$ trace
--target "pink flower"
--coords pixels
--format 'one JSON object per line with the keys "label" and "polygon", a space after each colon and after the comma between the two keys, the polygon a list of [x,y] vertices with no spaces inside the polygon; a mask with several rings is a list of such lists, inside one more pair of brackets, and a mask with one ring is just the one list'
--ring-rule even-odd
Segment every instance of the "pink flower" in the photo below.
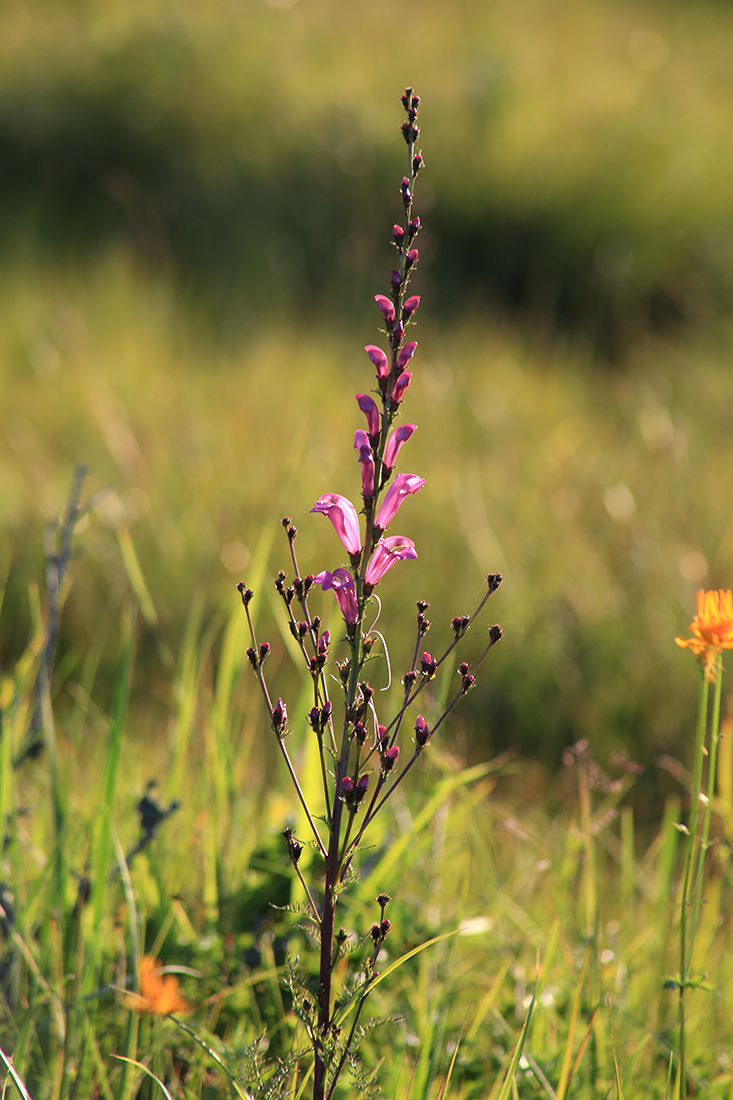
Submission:
{"label": "pink flower", "polygon": [[354,449],[360,449],[364,447],[370,448],[370,442],[368,433],[362,429],[358,429],[355,431],[354,442]]}
{"label": "pink flower", "polygon": [[418,345],[416,341],[412,341],[403,345],[403,347],[399,350],[397,358],[397,366],[399,371],[403,371],[413,356]]}
{"label": "pink flower", "polygon": [[384,317],[386,323],[390,325],[395,321],[395,309],[391,300],[383,295],[379,294],[375,296],[375,300]]}
{"label": "pink flower", "polygon": [[397,403],[401,401],[404,394],[410,383],[413,374],[409,371],[405,370],[400,374],[395,383],[392,394],[392,400]]}
{"label": "pink flower", "polygon": [[357,394],[355,397],[360,409],[366,415],[368,431],[370,435],[375,436],[379,433],[380,423],[379,413],[377,405],[373,398],[365,394]]}
{"label": "pink flower", "polygon": [[360,453],[359,457],[359,461],[361,465],[362,481],[362,495],[365,501],[369,501],[374,497],[375,464],[371,448],[368,442],[368,438],[365,432],[361,431],[356,431],[356,436],[362,435],[367,438],[367,443],[360,445],[359,449]]}
{"label": "pink flower", "polygon": [[364,349],[377,369],[377,374],[378,378],[386,378],[389,374],[389,363],[386,355],[379,347],[372,345],[367,345]]}
{"label": "pink flower", "polygon": [[398,454],[402,446],[411,436],[418,427],[414,424],[403,424],[393,431],[389,437],[387,443],[384,456],[384,465],[387,469],[391,469],[395,465]]}
{"label": "pink flower", "polygon": [[347,624],[352,624],[356,622],[358,617],[358,609],[353,578],[346,568],[338,568],[332,572],[324,571],[315,576],[315,583],[321,585],[323,591],[333,590],[342,613]]}
{"label": "pink flower", "polygon": [[365,584],[375,586],[397,561],[418,558],[413,541],[403,536],[393,536],[380,539],[370,559],[365,576]]}
{"label": "pink flower", "polygon": [[337,494],[329,493],[321,496],[314,506],[310,511],[326,515],[334,526],[338,535],[349,554],[357,555],[361,549],[361,543],[358,517],[353,504],[346,498]]}
{"label": "pink flower", "polygon": [[405,321],[409,319],[419,306],[420,302],[420,296],[414,295],[407,299],[404,303],[402,310],[402,320]]}
{"label": "pink flower", "polygon": [[416,492],[424,486],[425,480],[413,474],[399,474],[394,479],[383,500],[376,517],[375,526],[383,530],[387,528],[406,496]]}

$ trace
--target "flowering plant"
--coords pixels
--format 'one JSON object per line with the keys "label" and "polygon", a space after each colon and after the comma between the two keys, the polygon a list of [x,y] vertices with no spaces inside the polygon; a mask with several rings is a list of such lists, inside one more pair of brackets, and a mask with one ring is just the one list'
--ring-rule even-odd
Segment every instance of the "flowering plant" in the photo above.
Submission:
{"label": "flowering plant", "polygon": [[[303,845],[291,828],[284,831],[288,853],[308,900],[304,908],[319,944],[320,962],[317,983],[289,976],[294,1008],[306,1028],[313,1054],[313,1100],[331,1098],[345,1064],[354,1066],[360,1015],[375,978],[380,952],[391,926],[385,910],[390,899],[385,893],[377,897],[378,917],[371,929],[365,980],[357,987],[351,1029],[343,1030],[344,1006],[334,998],[333,968],[347,950],[347,934],[335,925],[340,895],[355,875],[353,860],[370,823],[426,749],[432,737],[461,698],[474,686],[477,667],[502,634],[500,626],[490,626],[484,650],[474,662],[458,664],[459,682],[454,695],[432,725],[421,713],[412,717],[416,701],[450,655],[501,582],[500,574],[488,574],[486,591],[473,614],[453,617],[448,644],[439,658],[420,650],[430,626],[427,601],[418,600],[416,637],[411,663],[401,679],[404,690],[398,711],[387,721],[378,712],[374,689],[364,677],[364,666],[380,636],[365,620],[376,589],[395,564],[418,557],[414,542],[406,536],[386,533],[404,502],[425,486],[425,479],[413,473],[394,473],[402,450],[418,427],[410,422],[396,425],[413,374],[409,369],[418,343],[405,338],[420,304],[420,297],[407,292],[419,258],[416,242],[422,225],[413,212],[414,186],[425,162],[417,148],[419,97],[408,87],[401,99],[407,117],[401,128],[408,150],[408,171],[401,183],[402,222],[393,226],[392,241],[398,260],[390,279],[389,293],[374,296],[383,320],[387,351],[374,344],[364,348],[376,372],[376,389],[354,396],[367,425],[354,434],[361,476],[361,517],[351,500],[331,492],[324,493],[310,510],[330,520],[346,554],[344,563],[302,577],[295,550],[297,530],[288,516],[282,520],[288,539],[294,577],[291,584],[282,570],[274,583],[313,685],[313,704],[307,719],[318,742],[324,801],[317,814],[308,805],[285,742],[290,730],[286,703],[280,698],[273,702],[264,671],[271,645],[257,641],[250,609],[254,593],[243,582],[238,585],[253,638],[247,656],[259,682],[277,741],[308,823],[311,843],[321,858],[314,883],[308,884],[300,866]],[[333,592],[343,617],[349,655],[337,665],[335,677],[326,674],[332,651],[332,636],[308,605],[315,586]],[[406,746],[402,728],[409,713],[413,728],[411,746]],[[335,678],[342,709],[338,723],[331,693]]]}

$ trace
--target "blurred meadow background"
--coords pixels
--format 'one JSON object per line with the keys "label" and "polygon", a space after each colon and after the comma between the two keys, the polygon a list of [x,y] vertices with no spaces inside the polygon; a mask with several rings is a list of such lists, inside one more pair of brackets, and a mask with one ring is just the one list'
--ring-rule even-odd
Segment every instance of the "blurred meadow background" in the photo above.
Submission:
{"label": "blurred meadow background", "polygon": [[[4,1037],[38,1096],[144,1095],[148,1083],[111,1066],[87,996],[120,980],[120,960],[153,948],[197,969],[209,1043],[240,1050],[285,1011],[273,976],[291,931],[266,905],[288,897],[290,878],[276,835],[293,810],[243,654],[248,641],[235,582],[244,578],[261,596],[258,625],[273,644],[279,691],[295,705],[302,680],[274,614],[270,578],[289,563],[279,518],[293,517],[303,572],[337,565],[332,529],[307,511],[324,491],[358,496],[352,430],[363,425],[352,396],[373,384],[363,345],[379,341],[374,294],[386,290],[404,157],[398,97],[407,83],[420,92],[424,169],[415,198],[424,228],[413,289],[422,296],[408,418],[420,425],[402,465],[428,481],[400,517],[420,556],[382,582],[383,624],[397,668],[411,645],[415,600],[430,599],[435,650],[449,618],[476,606],[489,570],[505,575],[489,611],[506,633],[415,788],[436,813],[424,818],[408,791],[397,817],[416,864],[404,878],[402,936],[422,938],[476,917],[462,946],[414,967],[385,1011],[403,1011],[409,1024],[369,1056],[388,1065],[388,1095],[434,1096],[470,1004],[478,1004],[455,1073],[462,1095],[488,1096],[522,1016],[523,982],[539,945],[558,961],[537,1039],[545,1075],[558,1082],[578,977],[573,932],[599,926],[594,904],[607,892],[605,966],[632,942],[638,983],[621,1029],[649,1073],[662,1064],[661,1084],[638,1094],[664,1096],[666,1006],[646,1025],[648,967],[669,968],[660,922],[673,880],[676,801],[684,798],[695,720],[695,662],[673,644],[691,619],[696,589],[733,583],[733,327],[732,6],[721,1],[428,0],[402,8],[380,0],[8,0],[0,7],[0,661],[5,775],[0,800],[13,829],[3,865],[6,940]],[[632,773],[599,809],[610,879],[575,905],[575,877],[591,833],[573,828],[575,778],[562,753],[583,738],[604,768],[624,754],[643,766],[618,813]],[[43,529],[65,510],[79,463],[88,467],[81,498],[93,504],[78,526],[65,586],[52,682],[53,735],[32,718],[48,606]],[[152,779],[162,808],[178,800],[177,816],[139,856],[127,894],[107,866],[136,843],[140,799]],[[111,994],[121,1051],[152,1051],[171,1079],[179,1072],[160,1031],[143,1036]],[[193,1043],[177,1095],[219,1095],[204,1053]],[[586,1096],[612,1071],[606,1032],[587,1071]],[[708,914],[710,951],[721,928],[728,878]],[[705,1080],[731,1080],[715,1039]],[[439,1007],[430,1008],[432,966],[445,984]],[[79,917],[82,885],[91,883],[94,916]],[[719,1000],[707,1036],[732,1025]],[[509,752],[500,771],[462,772]],[[541,895],[551,863],[554,922]],[[644,900],[642,928],[619,922]],[[545,1095],[529,1073],[521,1095]],[[86,980],[67,981],[84,956]],[[387,847],[385,879],[397,872]]]}

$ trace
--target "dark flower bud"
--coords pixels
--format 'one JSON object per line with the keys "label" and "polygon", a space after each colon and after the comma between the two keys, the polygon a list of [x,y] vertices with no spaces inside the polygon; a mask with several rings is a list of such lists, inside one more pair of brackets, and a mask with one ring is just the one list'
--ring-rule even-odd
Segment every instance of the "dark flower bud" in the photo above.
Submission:
{"label": "dark flower bud", "polygon": [[458,666],[457,672],[463,677],[467,675],[470,670],[470,666],[468,662],[464,661]]}
{"label": "dark flower bud", "polygon": [[382,937],[380,924],[374,923],[370,931],[370,934],[376,947],[381,941]]}
{"label": "dark flower bud", "polygon": [[405,235],[403,227],[399,225],[395,224],[393,227],[393,238],[394,242],[398,247],[402,245]]}
{"label": "dark flower bud", "polygon": [[408,111],[408,121],[411,123],[415,123],[417,116],[417,111],[412,105]]}
{"label": "dark flower bud", "polygon": [[413,687],[417,679],[418,675],[417,671],[413,669],[404,674],[402,681],[403,685],[409,690]]}
{"label": "dark flower bud", "polygon": [[396,347],[400,342],[404,335],[404,326],[402,321],[398,321],[394,326],[393,331],[393,336]]}
{"label": "dark flower bud", "polygon": [[369,783],[369,775],[365,773],[359,779],[357,783],[357,790],[361,792],[362,796],[367,791]]}
{"label": "dark flower bud", "polygon": [[382,724],[379,724],[377,734],[377,745],[381,750],[387,747],[388,743],[388,736],[386,726]]}
{"label": "dark flower bud", "polygon": [[321,715],[324,725],[330,718],[332,711],[332,704],[329,699],[324,705],[321,711]]}
{"label": "dark flower bud", "polygon": [[416,605],[417,607],[418,615],[424,615],[430,605],[429,601],[418,600]]}
{"label": "dark flower bud", "polygon": [[252,667],[256,670],[258,666],[258,660],[256,651],[253,647],[249,647],[246,652],[246,655]]}
{"label": "dark flower bud", "polygon": [[374,690],[368,683],[364,682],[360,682],[359,686],[361,690],[364,701],[367,705],[371,701],[374,695]]}
{"label": "dark flower bud", "polygon": [[313,676],[322,670],[325,664],[325,657],[315,657],[315,656],[308,659],[308,668]]}
{"label": "dark flower bud", "polygon": [[299,640],[298,627],[294,621],[290,620],[288,623],[288,625],[291,635],[297,640]]}
{"label": "dark flower bud", "polygon": [[492,593],[496,591],[502,582],[503,578],[501,574],[488,574],[486,578],[488,584],[489,592]]}
{"label": "dark flower bud", "polygon": [[404,94],[401,98],[402,102],[406,110],[409,106],[413,95],[413,90],[411,87],[407,87]]}
{"label": "dark flower bud", "polygon": [[403,192],[403,204],[406,210],[408,209],[412,202],[412,194],[410,190],[406,190],[408,191]]}
{"label": "dark flower bud", "polygon": [[434,676],[437,668],[437,660],[431,656],[429,652],[425,651],[422,656],[421,661],[421,672],[430,679]]}
{"label": "dark flower bud", "polygon": [[399,287],[401,284],[401,276],[399,270],[392,270],[391,274],[390,279],[392,286]]}
{"label": "dark flower bud", "polygon": [[317,635],[321,625],[322,620],[320,616],[313,617],[312,624],[313,628]]}
{"label": "dark flower bud", "polygon": [[391,899],[391,896],[384,893],[377,896],[376,901],[380,906],[382,910],[383,910]]}
{"label": "dark flower bud", "polygon": [[272,711],[272,723],[276,730],[282,729],[287,724],[287,708],[281,698],[278,699]]}
{"label": "dark flower bud", "polygon": [[367,727],[360,721],[354,724],[354,735],[359,745],[363,745],[365,742],[367,734]]}
{"label": "dark flower bud", "polygon": [[323,656],[327,653],[331,638],[330,631],[326,630],[319,640],[318,647],[318,653]]}
{"label": "dark flower bud", "polygon": [[430,729],[429,725],[422,715],[418,715],[415,725],[415,740],[417,745],[422,748],[426,745],[430,735]]}
{"label": "dark flower bud", "polygon": [[470,616],[465,615],[463,616],[455,616],[451,622],[451,626],[457,639],[464,635],[470,623]]}
{"label": "dark flower bud", "polygon": [[259,648],[259,654],[260,662],[263,663],[267,658],[270,654],[271,650],[270,642],[263,642]]}
{"label": "dark flower bud", "polygon": [[295,837],[291,836],[287,841],[288,853],[293,864],[296,866],[302,853],[302,847]]}
{"label": "dark flower bud", "polygon": [[285,596],[286,605],[290,606],[292,602],[295,595],[295,590],[293,586],[289,586],[286,591]]}
{"label": "dark flower bud", "polygon": [[391,771],[399,758],[400,750],[398,746],[393,746],[381,754],[381,766],[383,773],[387,773]]}
{"label": "dark flower bud", "polygon": [[424,617],[421,617],[418,624],[419,628],[420,638],[424,637],[430,628],[431,625],[430,620]]}
{"label": "dark flower bud", "polygon": [[369,637],[364,639],[363,644],[363,652],[365,656],[370,654],[374,644],[374,638]]}
{"label": "dark flower bud", "polygon": [[314,706],[309,713],[308,718],[309,723],[316,733],[320,733],[322,729],[321,720],[321,712],[318,707]]}
{"label": "dark flower bud", "polygon": [[350,675],[350,661],[345,661],[337,664],[339,674],[339,677],[343,687],[346,687],[349,681]]}
{"label": "dark flower bud", "polygon": [[298,576],[296,576],[293,581],[293,586],[298,597],[300,599],[302,598],[304,589],[303,584],[303,580]]}
{"label": "dark flower bud", "polygon": [[475,683],[475,676],[470,674],[466,674],[462,679],[461,690],[463,694],[466,694]]}
{"label": "dark flower bud", "polygon": [[300,639],[303,640],[307,636],[309,628],[307,622],[302,621],[298,623],[298,634]]}
{"label": "dark flower bud", "polygon": [[411,106],[413,110],[417,111],[419,107],[421,100],[420,95],[414,94],[411,99]]}
{"label": "dark flower bud", "polygon": [[417,142],[420,132],[419,127],[413,123],[410,133],[410,138],[413,144]]}
{"label": "dark flower bud", "polygon": [[416,176],[424,165],[424,161],[423,157],[421,153],[417,153],[413,158],[412,165],[413,174]]}
{"label": "dark flower bud", "polygon": [[285,516],[280,521],[282,526],[286,529],[290,526],[292,521],[291,517]]}
{"label": "dark flower bud", "polygon": [[417,216],[410,221],[408,229],[409,238],[410,242],[417,234],[420,230],[421,224],[419,216]]}
{"label": "dark flower bud", "polygon": [[400,187],[401,191],[403,195],[409,193],[410,182],[408,177],[403,177]]}
{"label": "dark flower bud", "polygon": [[243,603],[245,607],[248,607],[255,593],[242,582],[239,582],[236,586],[237,590],[240,594]]}
{"label": "dark flower bud", "polygon": [[501,626],[496,624],[489,628],[489,634],[492,645],[499,641],[503,635],[503,632]]}
{"label": "dark flower bud", "polygon": [[407,321],[417,309],[420,303],[420,296],[414,295],[406,300],[403,306],[401,315],[403,321]]}
{"label": "dark flower bud", "polygon": [[387,918],[383,918],[380,924],[380,932],[382,939],[385,939],[391,928],[391,921]]}
{"label": "dark flower bud", "polygon": [[348,934],[346,930],[342,927],[340,927],[335,934],[335,939],[337,944],[341,946],[345,943],[348,938]]}
{"label": "dark flower bud", "polygon": [[406,270],[409,270],[417,263],[419,258],[419,254],[417,249],[411,249],[408,253],[406,257]]}
{"label": "dark flower bud", "polygon": [[342,792],[345,797],[353,795],[355,787],[353,780],[347,776],[342,779]]}
{"label": "dark flower bud", "polygon": [[409,121],[404,121],[400,128],[404,138],[409,145],[411,132],[412,127]]}
{"label": "dark flower bud", "polygon": [[286,575],[283,571],[279,571],[278,577],[274,583],[274,586],[280,595],[284,595],[285,587],[284,583]]}

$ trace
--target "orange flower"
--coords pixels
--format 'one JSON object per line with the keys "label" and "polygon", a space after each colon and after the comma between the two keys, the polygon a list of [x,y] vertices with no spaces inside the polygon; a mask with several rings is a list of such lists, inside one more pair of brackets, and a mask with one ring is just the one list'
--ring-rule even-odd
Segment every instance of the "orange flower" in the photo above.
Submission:
{"label": "orange flower", "polygon": [[164,975],[160,962],[152,956],[146,955],[140,961],[139,970],[140,994],[127,994],[124,1000],[125,1006],[141,1013],[164,1015],[191,1011],[191,1006],[178,994],[179,979],[172,975]]}
{"label": "orange flower", "polygon": [[693,651],[704,668],[706,680],[710,683],[715,682],[717,660],[721,649],[733,649],[733,597],[730,590],[707,591],[700,589],[697,594],[697,613],[689,629],[694,636],[687,639],[675,638],[676,643]]}

